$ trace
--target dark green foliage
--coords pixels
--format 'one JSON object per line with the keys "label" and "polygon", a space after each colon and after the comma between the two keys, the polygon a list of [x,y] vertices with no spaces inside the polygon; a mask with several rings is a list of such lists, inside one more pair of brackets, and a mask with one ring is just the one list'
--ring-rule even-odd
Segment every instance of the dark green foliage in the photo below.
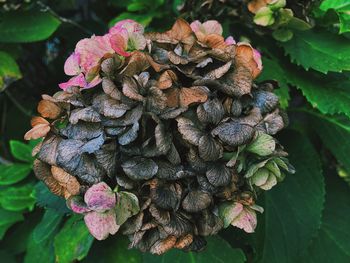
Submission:
{"label": "dark green foliage", "polygon": [[[348,0],[293,1],[287,0],[286,8],[292,9],[295,17],[306,22],[294,21],[282,26],[259,26],[254,23],[254,15],[248,11],[244,1],[232,0],[221,1],[181,0],[123,0],[95,1],[62,1],[8,1],[0,6],[0,230],[0,261],[8,263],[18,262],[39,263],[83,261],[81,262],[193,262],[256,262],[261,263],[328,262],[345,263],[350,262],[350,228],[350,187],[337,174],[347,179],[350,172],[350,52],[350,4]],[[94,241],[85,226],[82,217],[72,216],[63,199],[52,194],[43,183],[37,181],[31,172],[33,159],[31,153],[34,143],[26,144],[19,141],[29,126],[31,116],[42,93],[52,94],[58,90],[57,84],[63,80],[63,64],[79,39],[104,32],[117,21],[130,18],[159,31],[168,28],[179,15],[191,20],[218,19],[224,26],[225,32],[238,40],[243,36],[262,52],[264,69],[258,81],[274,79],[279,83],[278,95],[282,106],[290,117],[290,131],[283,132],[279,139],[290,154],[289,158],[297,172],[265,195],[261,203],[265,210],[259,217],[256,233],[248,234],[229,226],[222,237],[209,237],[207,250],[199,253],[189,253],[173,250],[159,257],[127,249],[128,240],[119,234],[101,242]],[[302,27],[305,31],[298,30],[295,25]],[[305,22],[314,27],[309,29]]]}

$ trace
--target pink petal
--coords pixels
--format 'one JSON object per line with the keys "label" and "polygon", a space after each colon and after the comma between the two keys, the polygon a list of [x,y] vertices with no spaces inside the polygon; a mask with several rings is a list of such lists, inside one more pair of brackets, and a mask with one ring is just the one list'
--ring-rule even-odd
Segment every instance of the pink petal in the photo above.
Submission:
{"label": "pink petal", "polygon": [[84,87],[88,84],[87,83],[83,74],[81,72],[80,74],[76,76],[71,78],[71,79],[64,83],[60,83],[59,86],[61,89],[65,90],[70,87],[76,86],[80,87]]}
{"label": "pink petal", "polygon": [[109,234],[113,235],[117,232],[120,226],[116,224],[116,217],[115,212],[114,210],[110,210],[110,211],[103,213],[93,211],[84,216],[84,219],[85,223],[89,230],[92,236],[93,236],[98,240],[102,240],[106,239],[109,235]]}
{"label": "pink petal", "polygon": [[196,20],[190,24],[190,26],[193,32],[195,33],[201,30],[201,26],[202,26],[201,22],[198,20]]}
{"label": "pink petal", "polygon": [[101,62],[102,58],[109,54],[115,53],[110,44],[108,33],[107,35],[101,36],[93,36],[90,38],[86,38],[79,41],[76,46],[75,53],[80,55],[80,66],[85,74],[94,73],[96,74],[96,68],[98,68]]}
{"label": "pink petal", "polygon": [[262,70],[262,63],[261,54],[257,49],[253,49],[253,54],[254,60],[257,64],[259,70]]}
{"label": "pink petal", "polygon": [[208,34],[215,34],[222,35],[223,31],[221,24],[218,21],[214,20],[208,20],[202,24],[204,31],[203,33]]}
{"label": "pink petal", "polygon": [[71,76],[78,75],[80,72],[80,65],[79,67],[80,59],[79,54],[73,52],[67,59],[65,62],[64,66],[64,70],[65,74]]}
{"label": "pink petal", "polygon": [[228,45],[232,45],[236,44],[236,42],[232,36],[230,36],[226,38],[225,43]]}
{"label": "pink petal", "polygon": [[244,207],[243,211],[231,222],[231,226],[232,225],[244,230],[245,232],[249,233],[253,233],[257,225],[257,219],[256,212],[248,207]]}
{"label": "pink petal", "polygon": [[110,42],[111,46],[117,54],[126,57],[130,56],[130,53],[125,51],[127,50],[127,43],[128,39],[124,36],[121,34],[112,34],[114,35],[110,35]]}
{"label": "pink petal", "polygon": [[124,34],[125,31],[125,29],[128,34],[134,33],[138,33],[143,34],[144,32],[144,27],[140,24],[135,21],[130,19],[126,19],[118,22],[111,28],[110,27],[109,33],[113,34],[117,33],[118,34]]}
{"label": "pink petal", "polygon": [[132,33],[134,34],[129,35],[128,44],[129,42],[128,49],[131,50],[141,50],[145,49],[147,43],[145,38],[142,34],[136,33]]}
{"label": "pink petal", "polygon": [[77,196],[73,196],[75,197],[72,197],[67,200],[67,204],[70,209],[74,212],[79,214],[86,213],[91,211],[83,201],[81,197]]}
{"label": "pink petal", "polygon": [[108,210],[112,208],[116,205],[116,196],[115,194],[107,184],[103,182],[96,184],[89,188],[85,194],[84,198],[85,202],[90,209],[96,211],[102,212]]}

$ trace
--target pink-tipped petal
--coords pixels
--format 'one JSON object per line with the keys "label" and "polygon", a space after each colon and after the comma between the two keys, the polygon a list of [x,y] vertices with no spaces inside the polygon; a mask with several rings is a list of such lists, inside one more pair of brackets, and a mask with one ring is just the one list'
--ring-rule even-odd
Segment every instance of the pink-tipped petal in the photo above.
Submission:
{"label": "pink-tipped petal", "polygon": [[236,42],[232,36],[230,36],[226,38],[225,43],[228,45],[232,45],[236,44]]}
{"label": "pink-tipped petal", "polygon": [[102,240],[106,239],[109,235],[109,234],[113,235],[114,234],[118,231],[120,227],[116,222],[116,217],[115,212],[114,210],[110,210],[110,211],[103,213],[93,211],[84,216],[84,219],[85,223],[91,234],[93,236],[98,240]]}
{"label": "pink-tipped petal", "polygon": [[146,46],[147,43],[145,38],[143,34],[135,33],[134,33],[130,35],[128,41],[128,49],[131,50],[144,50]]}
{"label": "pink-tipped petal", "polygon": [[204,32],[202,32],[208,35],[209,34],[215,34],[222,35],[223,31],[221,24],[218,21],[214,20],[209,20],[205,22],[202,25]]}
{"label": "pink-tipped petal", "polygon": [[128,40],[121,34],[113,34],[111,35],[110,36],[110,42],[111,46],[116,53],[122,56],[126,57],[130,56],[130,52],[126,52],[127,48],[127,44]]}
{"label": "pink-tipped petal", "polygon": [[79,65],[80,61],[80,57],[78,53],[73,52],[67,59],[65,62],[64,67],[64,71],[66,75],[73,76],[78,75],[80,72],[80,67]]}
{"label": "pink-tipped petal", "polygon": [[99,66],[103,57],[108,56],[106,55],[115,53],[111,46],[109,39],[109,35],[105,35],[103,36],[93,36],[90,38],[86,38],[79,41],[76,46],[75,53],[79,54],[80,58],[80,66],[82,70],[86,75],[92,72],[96,74],[96,70]]}
{"label": "pink-tipped petal", "polygon": [[111,28],[110,27],[109,33],[113,34],[117,33],[118,34],[124,34],[125,30],[126,30],[128,34],[135,33],[143,34],[144,32],[144,27],[140,24],[135,21],[130,19],[126,19],[118,22]]}
{"label": "pink-tipped petal", "polygon": [[83,87],[87,86],[87,83],[83,74],[81,72],[80,74],[74,77],[73,77],[66,82],[64,83],[60,83],[59,86],[61,89],[66,90],[68,88],[75,86],[79,87]]}
{"label": "pink-tipped petal", "polygon": [[193,32],[196,33],[200,31],[201,29],[202,24],[201,23],[199,20],[196,20],[190,24],[190,26]]}
{"label": "pink-tipped petal", "polygon": [[263,67],[262,64],[261,54],[258,50],[254,49],[253,50],[253,54],[254,60],[256,63],[259,70],[262,70]]}
{"label": "pink-tipped petal", "polygon": [[245,232],[249,233],[253,233],[257,225],[257,219],[256,212],[252,209],[248,207],[244,207],[244,208],[241,212],[230,224],[244,230]]}
{"label": "pink-tipped petal", "polygon": [[84,199],[85,202],[90,209],[95,211],[102,212],[114,208],[116,204],[116,196],[115,194],[107,184],[103,182],[101,182],[90,187],[85,194]]}
{"label": "pink-tipped petal", "polygon": [[80,214],[86,213],[91,211],[84,202],[81,197],[77,196],[73,196],[67,200],[67,206],[74,212]]}

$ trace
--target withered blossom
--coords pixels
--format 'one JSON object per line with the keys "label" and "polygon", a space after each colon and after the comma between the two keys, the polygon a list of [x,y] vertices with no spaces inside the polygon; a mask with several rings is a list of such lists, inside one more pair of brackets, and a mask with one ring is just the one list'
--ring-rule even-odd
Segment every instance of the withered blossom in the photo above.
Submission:
{"label": "withered blossom", "polygon": [[[45,183],[53,193],[65,197],[74,212],[84,214],[85,222],[93,236],[100,240],[116,233],[127,235],[131,241],[130,246],[156,254],[161,254],[173,248],[189,251],[200,251],[206,247],[205,237],[217,234],[222,228],[232,225],[250,233],[254,231],[257,221],[255,210],[262,211],[254,204],[260,191],[269,189],[284,178],[284,171],[293,172],[282,146],[272,137],[288,123],[285,115],[279,108],[278,97],[272,92],[276,85],[272,82],[258,83],[253,82],[262,70],[261,55],[249,44],[235,42],[232,37],[224,39],[221,25],[216,21],[194,22],[190,25],[184,19],[178,19],[170,30],[163,33],[145,33],[142,26],[131,20],[120,21],[104,36],[97,36],[79,41],[74,53],[66,60],[65,73],[73,77],[69,82],[61,85],[64,90],[52,96],[44,95],[37,109],[41,116],[32,119],[32,129],[25,135],[26,139],[44,138],[34,152],[36,159],[34,169],[37,177]],[[100,84],[93,89],[84,90]]]}

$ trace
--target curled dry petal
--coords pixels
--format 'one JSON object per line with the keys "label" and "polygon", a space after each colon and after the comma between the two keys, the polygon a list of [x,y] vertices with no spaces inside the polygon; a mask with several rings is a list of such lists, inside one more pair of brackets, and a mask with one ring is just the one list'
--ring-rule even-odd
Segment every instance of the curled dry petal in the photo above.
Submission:
{"label": "curled dry petal", "polygon": [[80,191],[80,185],[77,179],[73,176],[66,172],[62,169],[56,166],[52,166],[51,168],[51,172],[54,179],[56,179],[59,183],[61,185],[65,188],[66,188],[68,192],[72,195],[78,195]]}
{"label": "curled dry petal", "polygon": [[56,103],[46,100],[41,100],[38,105],[37,109],[41,116],[45,118],[54,119],[58,118],[58,117],[61,113],[61,109]]}
{"label": "curled dry petal", "polygon": [[107,184],[103,182],[101,182],[90,187],[85,194],[84,199],[85,202],[90,209],[95,211],[102,212],[111,209],[115,206],[116,202],[116,198],[115,194]]}
{"label": "curled dry petal", "polygon": [[108,211],[103,213],[94,211],[87,213],[84,217],[84,221],[90,232],[97,240],[102,240],[106,239],[109,235],[109,234],[113,235],[118,231],[120,227],[116,222],[116,217],[115,212],[114,210],[110,210]]}
{"label": "curled dry petal", "polygon": [[71,196],[67,201],[67,205],[74,213],[83,214],[87,213],[91,211],[91,209],[89,209],[80,196]]}
{"label": "curled dry petal", "polygon": [[262,69],[261,57],[260,53],[256,50],[253,49],[249,44],[243,43],[238,43],[236,49],[236,58],[235,62],[237,66],[243,66],[249,69],[252,75],[253,79],[255,79],[260,73]]}
{"label": "curled dry petal", "polygon": [[79,74],[80,72],[80,57],[78,53],[73,52],[67,59],[65,62],[64,67],[64,71],[66,75],[70,76],[74,76]]}
{"label": "curled dry petal", "polygon": [[49,132],[51,129],[50,125],[48,122],[47,124],[43,123],[44,124],[38,124],[36,125],[24,135],[24,139],[27,140],[34,140],[45,137]]}

